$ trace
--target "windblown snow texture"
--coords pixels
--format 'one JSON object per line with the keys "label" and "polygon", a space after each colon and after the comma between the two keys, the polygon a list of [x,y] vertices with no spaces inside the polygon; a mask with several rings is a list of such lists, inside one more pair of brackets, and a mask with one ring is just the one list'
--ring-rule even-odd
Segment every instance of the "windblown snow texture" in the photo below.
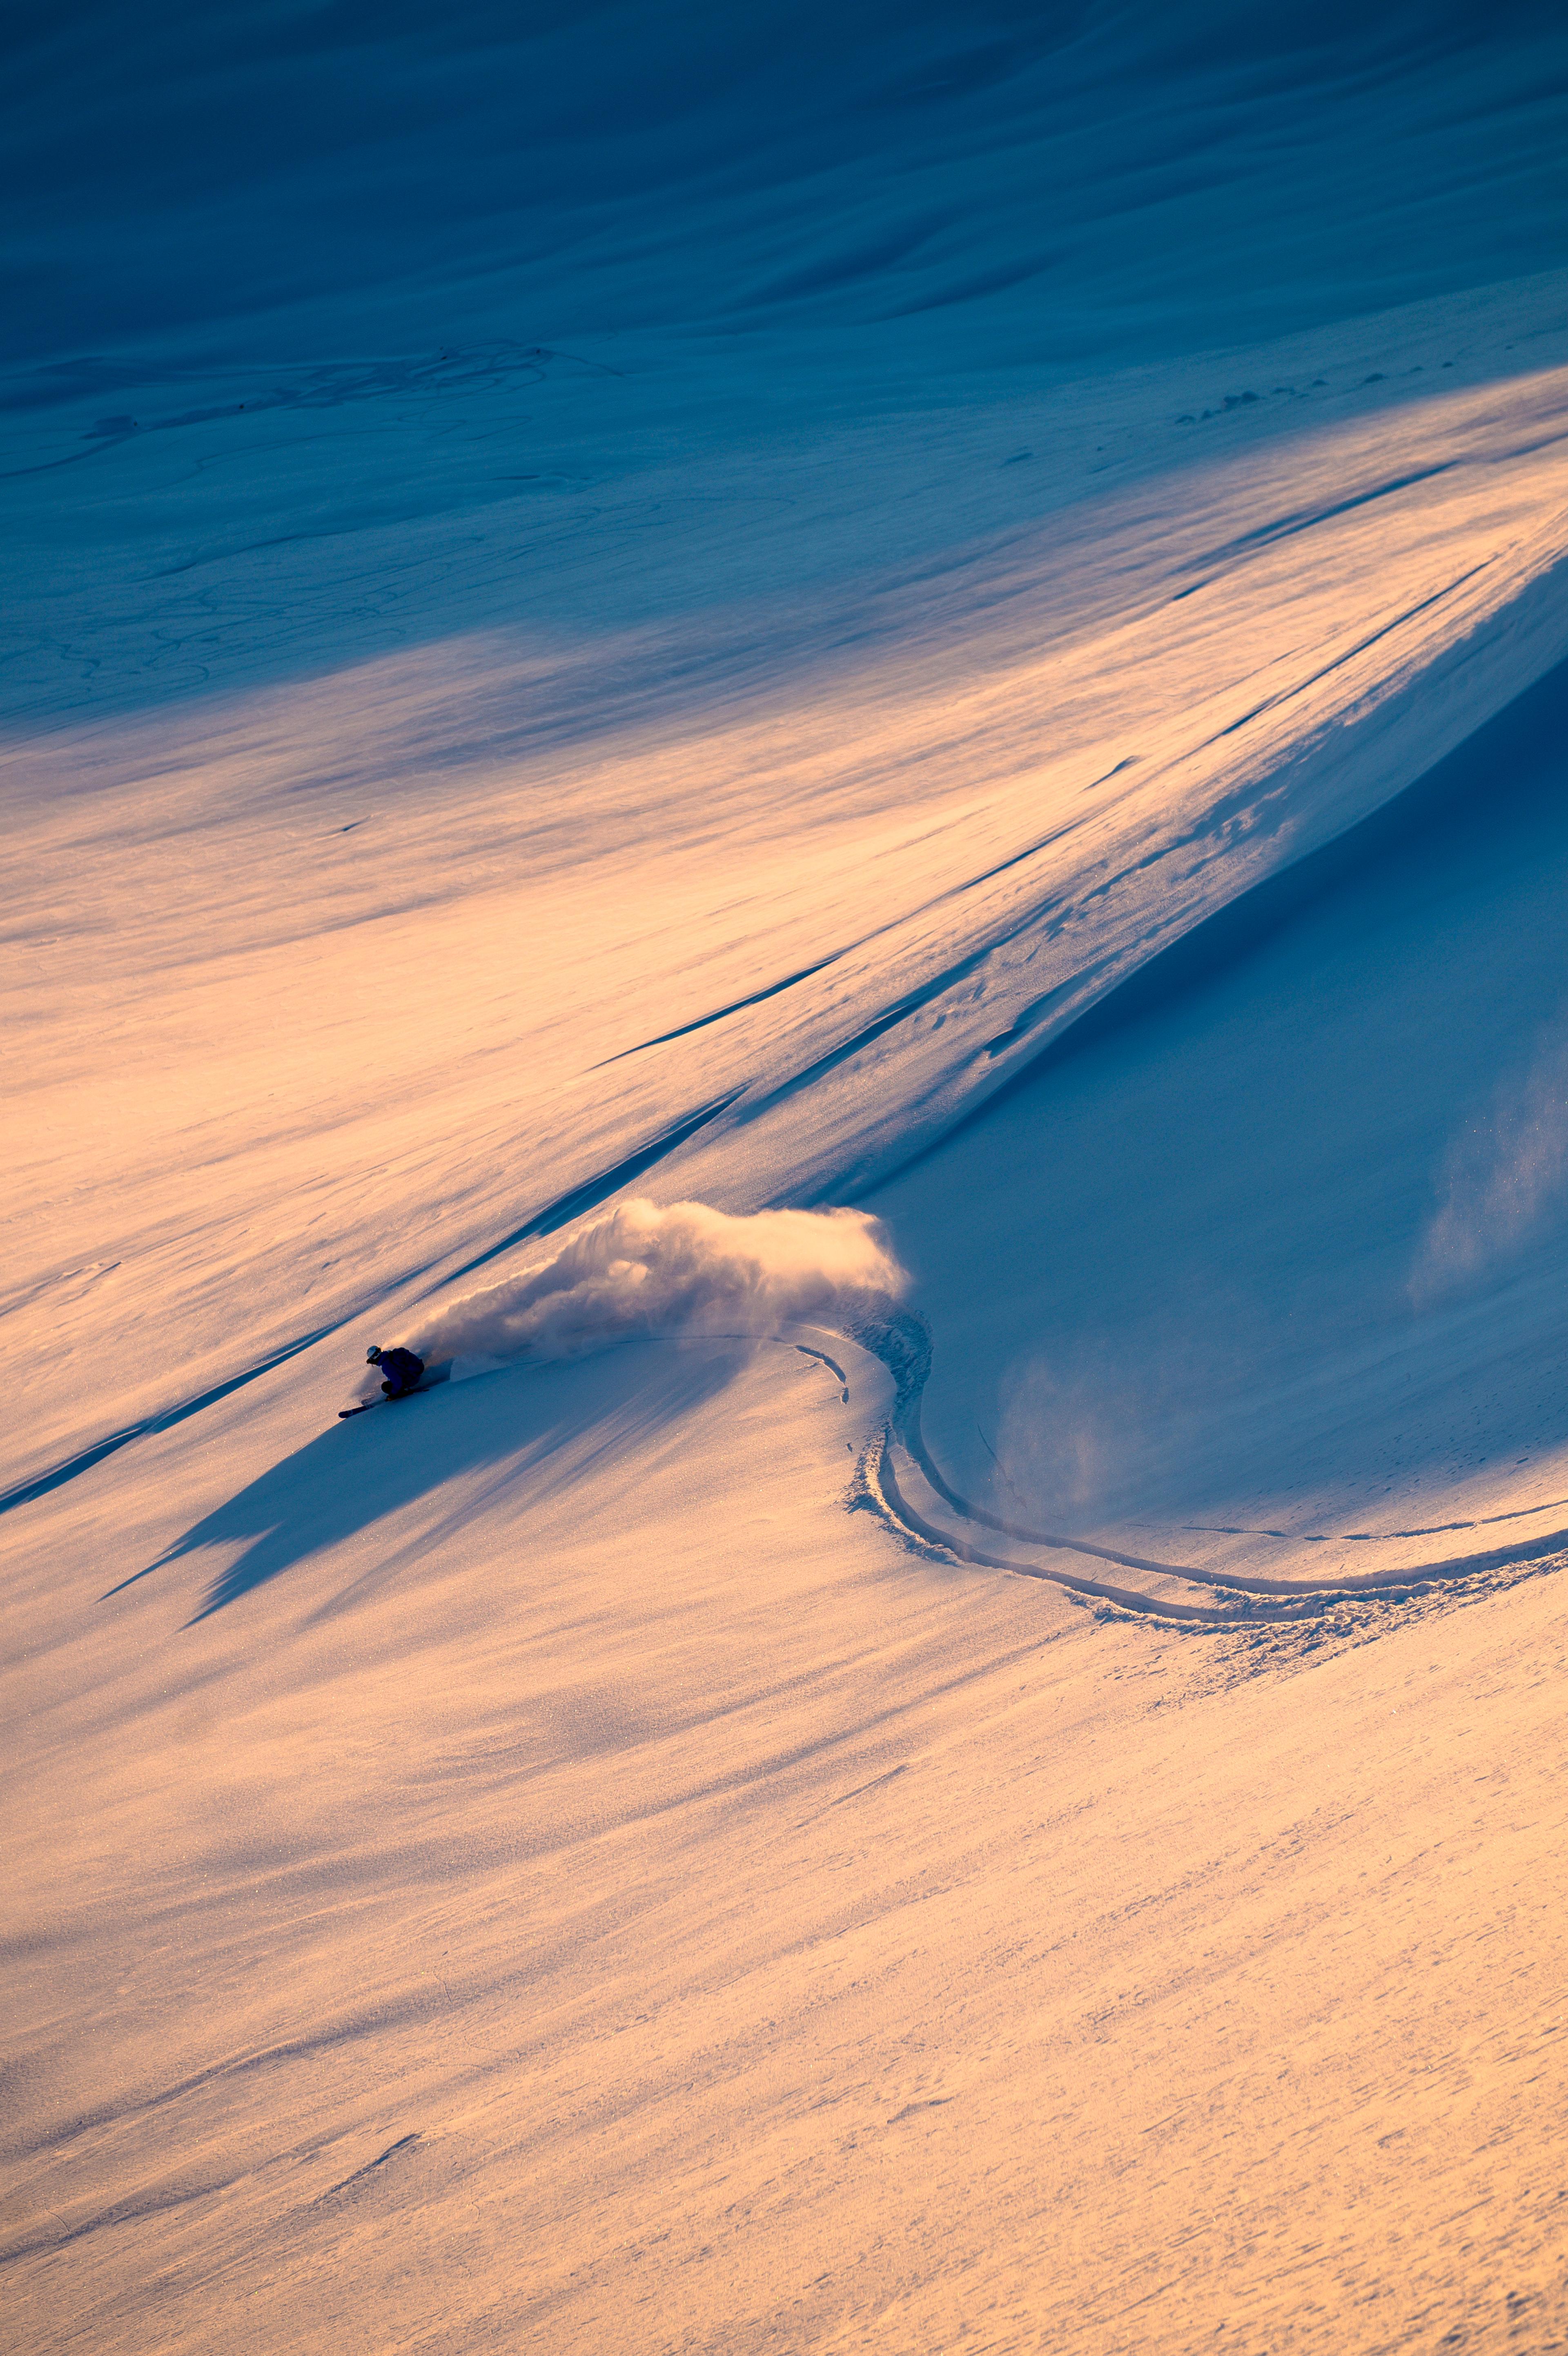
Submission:
{"label": "windblown snow texture", "polygon": [[[4,1336],[5,2281],[28,2356],[548,2349],[561,2356],[1246,2349],[1536,2351],[1561,2339],[1568,1843],[1560,1767],[1568,1517],[1568,28],[1549,0],[914,0],[424,5],[424,0],[68,1],[0,20],[0,1014],[8,1042]],[[406,1341],[454,1376],[397,1411],[336,1418],[368,1344]]]}
{"label": "windblown snow texture", "polygon": [[[19,214],[5,335],[17,356],[101,354],[124,337],[196,337],[206,348],[342,354],[345,297],[382,331],[360,348],[385,352],[389,324],[447,347],[505,313],[538,341],[865,327],[897,362],[983,339],[992,357],[1020,333],[1053,360],[1241,342],[1562,261],[1561,187],[1549,95],[1561,22],[1546,0],[1511,0],[1481,15],[1465,0],[1395,0],[1382,6],[1203,0],[1178,10],[1043,0],[724,7],[707,0],[654,12],[623,0],[525,12],[479,0],[440,11],[346,4],[307,12],[255,0],[217,10],[169,0],[134,43],[108,0],[9,18],[6,175]],[[1507,152],[1507,201],[1476,201],[1477,175],[1493,176]]]}

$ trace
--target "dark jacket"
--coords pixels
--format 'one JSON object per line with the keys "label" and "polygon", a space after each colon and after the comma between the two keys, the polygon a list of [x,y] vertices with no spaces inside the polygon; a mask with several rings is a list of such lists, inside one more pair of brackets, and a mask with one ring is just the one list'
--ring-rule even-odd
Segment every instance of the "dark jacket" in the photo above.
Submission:
{"label": "dark jacket", "polygon": [[389,1398],[396,1398],[414,1389],[424,1372],[424,1361],[414,1354],[400,1347],[382,1352],[378,1365],[383,1376],[381,1387]]}

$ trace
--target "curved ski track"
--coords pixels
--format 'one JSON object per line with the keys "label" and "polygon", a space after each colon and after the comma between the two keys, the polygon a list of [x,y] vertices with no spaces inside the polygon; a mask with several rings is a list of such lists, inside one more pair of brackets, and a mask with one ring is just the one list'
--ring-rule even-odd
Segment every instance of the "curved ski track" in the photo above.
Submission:
{"label": "curved ski track", "polygon": [[[1326,1579],[1258,1579],[1134,1555],[1080,1537],[1047,1533],[1001,1518],[964,1497],[946,1480],[922,1436],[921,1403],[932,1357],[929,1333],[922,1320],[888,1301],[844,1330],[848,1337],[887,1366],[897,1387],[893,1410],[862,1458],[857,1504],[867,1505],[898,1534],[958,1561],[1054,1583],[1075,1595],[1144,1617],[1221,1629],[1313,1619],[1356,1599],[1406,1601],[1418,1591],[1568,1553],[1568,1527],[1510,1545],[1385,1571]],[[1187,1595],[1162,1595],[1058,1566],[995,1552],[989,1534],[1037,1552],[1074,1556],[1160,1580],[1181,1581]],[[954,1527],[908,1493],[921,1481],[953,1518]],[[1515,1516],[1493,1515],[1482,1522],[1440,1526],[1457,1531]]]}

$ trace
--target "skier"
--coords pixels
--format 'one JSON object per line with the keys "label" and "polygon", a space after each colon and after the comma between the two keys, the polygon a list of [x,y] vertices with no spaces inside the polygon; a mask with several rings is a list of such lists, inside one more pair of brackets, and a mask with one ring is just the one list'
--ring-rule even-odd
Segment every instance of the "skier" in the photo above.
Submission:
{"label": "skier", "polygon": [[394,1399],[406,1395],[417,1387],[424,1372],[424,1362],[414,1354],[400,1346],[384,1352],[373,1344],[367,1353],[367,1364],[379,1367],[384,1377],[381,1386],[381,1391],[390,1398]]}

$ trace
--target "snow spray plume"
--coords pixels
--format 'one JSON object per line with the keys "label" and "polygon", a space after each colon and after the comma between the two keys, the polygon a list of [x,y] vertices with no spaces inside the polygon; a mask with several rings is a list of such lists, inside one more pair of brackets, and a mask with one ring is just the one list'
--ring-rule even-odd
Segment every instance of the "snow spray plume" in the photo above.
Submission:
{"label": "snow spray plume", "polygon": [[1540,1036],[1529,1069],[1498,1084],[1487,1118],[1477,1119],[1451,1143],[1443,1170],[1441,1205],[1422,1239],[1409,1286],[1418,1308],[1478,1277],[1490,1263],[1504,1258],[1530,1241],[1562,1206],[1568,1186],[1568,1013],[1563,1013]]}
{"label": "snow spray plume", "polygon": [[553,1359],[577,1355],[623,1338],[681,1331],[761,1333],[875,1293],[897,1294],[907,1280],[871,1215],[849,1209],[768,1211],[736,1217],[693,1201],[662,1206],[636,1197],[577,1229],[547,1260],[435,1312],[410,1333],[406,1344],[429,1363],[461,1356]]}

